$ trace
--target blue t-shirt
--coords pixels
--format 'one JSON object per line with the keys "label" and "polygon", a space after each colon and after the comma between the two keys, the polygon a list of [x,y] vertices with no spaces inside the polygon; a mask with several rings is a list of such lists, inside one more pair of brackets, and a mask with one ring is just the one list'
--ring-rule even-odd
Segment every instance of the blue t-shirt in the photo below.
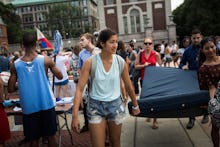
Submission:
{"label": "blue t-shirt", "polygon": [[83,65],[83,64],[86,60],[87,59],[92,55],[91,52],[87,51],[89,50],[83,49],[84,50],[80,51],[78,59],[78,68],[81,69]]}
{"label": "blue t-shirt", "polygon": [[102,50],[97,47],[95,47],[92,52],[88,51],[89,50],[84,49],[81,51],[80,51],[78,59],[78,66],[77,64],[79,70],[80,69],[81,69],[85,61],[92,55],[99,54],[101,51]]}

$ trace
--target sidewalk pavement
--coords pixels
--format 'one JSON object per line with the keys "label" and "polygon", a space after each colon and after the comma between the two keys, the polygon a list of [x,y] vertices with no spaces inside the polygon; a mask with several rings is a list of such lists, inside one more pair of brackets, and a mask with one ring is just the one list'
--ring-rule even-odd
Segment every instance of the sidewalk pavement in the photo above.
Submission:
{"label": "sidewalk pavement", "polygon": [[[146,122],[146,118],[136,117],[131,116],[128,114],[123,124],[122,133],[121,139],[122,147],[175,147],[212,147],[212,142],[210,138],[210,132],[211,126],[210,121],[206,124],[201,124],[200,121],[202,117],[197,117],[195,122],[195,126],[189,130],[186,129],[186,125],[188,121],[188,118],[164,118],[158,119],[159,127],[158,129],[151,129],[152,122]],[[80,144],[86,143],[83,141],[90,142],[89,135],[79,134],[79,136],[74,136],[78,138],[74,138],[73,139],[75,147],[79,147]],[[14,125],[13,118],[9,118],[10,122],[11,131],[22,131],[22,125]],[[72,115],[68,113],[68,125],[71,126],[71,119]],[[65,142],[69,142],[69,136],[65,135],[62,140]],[[81,113],[79,119],[80,117],[81,126],[83,126],[83,116]],[[65,143],[61,146],[65,147]],[[74,140],[77,139],[81,138],[81,140]],[[90,147],[89,143],[86,144]]]}
{"label": "sidewalk pavement", "polygon": [[147,147],[145,146],[152,147],[212,147],[212,142],[210,138],[210,127],[211,129],[210,123],[204,124],[200,124],[201,117],[198,117],[194,127],[190,130],[187,130],[186,127],[185,127],[188,121],[188,118],[171,118],[173,119],[168,118],[164,118],[158,119],[159,124],[159,128],[155,130],[151,128],[152,122],[146,122],[146,118],[144,118],[128,116],[123,124],[122,135],[122,147]]}

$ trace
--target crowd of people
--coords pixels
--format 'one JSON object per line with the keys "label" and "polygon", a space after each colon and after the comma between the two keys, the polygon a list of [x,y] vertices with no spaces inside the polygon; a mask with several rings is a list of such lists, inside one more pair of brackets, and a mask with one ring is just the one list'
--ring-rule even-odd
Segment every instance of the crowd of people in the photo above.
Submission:
{"label": "crowd of people", "polygon": [[[34,147],[39,145],[39,139],[46,136],[48,139],[48,146],[56,146],[57,142],[55,136],[57,129],[56,125],[55,102],[56,98],[69,97],[68,83],[70,74],[73,78],[73,81],[76,86],[74,97],[74,105],[72,113],[72,130],[78,133],[90,132],[92,147],[105,146],[107,141],[114,147],[119,147],[122,124],[125,117],[125,110],[127,99],[130,98],[132,103],[132,115],[138,115],[140,111],[136,97],[140,95],[144,77],[145,67],[150,66],[159,66],[177,68],[184,70],[196,70],[198,73],[198,78],[201,90],[208,90],[210,93],[210,101],[216,98],[215,95],[220,79],[218,66],[220,65],[219,53],[220,47],[220,36],[203,38],[202,33],[197,29],[193,30],[190,36],[185,36],[179,44],[174,40],[171,43],[163,41],[157,43],[150,37],[143,38],[143,45],[137,47],[135,38],[128,42],[124,42],[118,39],[118,35],[110,29],[104,29],[95,37],[89,33],[82,34],[78,44],[72,46],[71,50],[67,50],[63,49],[56,57],[56,62],[54,62],[53,56],[44,50],[36,50],[37,44],[37,38],[35,33],[24,33],[22,41],[22,51],[11,54],[6,54],[6,52],[0,52],[0,72],[9,71],[10,67],[10,76],[6,90],[4,90],[4,85],[0,77],[0,98],[8,99],[7,90],[11,93],[19,89],[19,95],[21,103],[23,118],[24,137],[27,143]],[[2,105],[3,99],[0,99],[0,110],[1,112],[0,121],[4,121],[4,127],[0,126],[0,144],[3,145],[6,140],[10,137],[9,125]],[[212,116],[212,140],[215,147],[219,147],[219,125]],[[195,116],[190,116],[186,128],[191,130],[194,126]],[[55,75],[55,91],[52,91],[49,79],[50,74]],[[79,109],[83,108],[84,126],[80,128],[79,115]],[[152,129],[158,129],[159,126],[157,118],[153,118]],[[202,118],[201,123],[207,123],[209,119],[208,111]],[[31,91],[27,90],[30,85],[34,88]],[[150,122],[152,118],[147,118],[146,122]]]}

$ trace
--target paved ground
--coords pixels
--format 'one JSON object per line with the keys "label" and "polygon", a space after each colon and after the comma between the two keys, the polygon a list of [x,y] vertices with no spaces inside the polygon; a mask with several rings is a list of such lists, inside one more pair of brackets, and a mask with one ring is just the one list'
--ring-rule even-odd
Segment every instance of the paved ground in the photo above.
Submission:
{"label": "paved ground", "polygon": [[[147,147],[145,146],[152,147],[212,147],[212,143],[210,137],[210,127],[211,129],[210,123],[204,124],[200,124],[201,117],[197,117],[197,120],[193,129],[189,130],[185,129],[185,126],[189,118],[171,119],[158,119],[159,124],[159,128],[155,130],[151,129],[152,122],[150,123],[146,122],[146,118],[138,118],[127,115],[127,117],[123,125],[121,143],[122,141],[122,147]],[[17,142],[23,138],[22,129],[22,125],[14,125],[14,120],[12,116],[9,117],[10,122],[10,126],[12,131],[12,135],[11,139],[7,142],[6,147],[16,147],[18,146]],[[73,143],[74,141],[73,147],[91,147],[90,137],[89,139],[89,133],[77,134],[73,134]],[[67,147],[72,146],[68,132],[67,132],[65,128],[62,132],[62,146]],[[71,114],[68,114],[68,121],[70,127],[71,121]],[[83,123],[83,118],[80,114],[81,123]]]}
{"label": "paved ground", "polygon": [[[61,130],[61,139],[62,141],[61,146],[64,147],[71,147],[69,146],[76,147],[90,147],[91,145],[90,139],[89,132],[80,134],[74,133],[71,131],[73,138],[73,146],[71,143],[71,139],[69,134],[66,128],[63,128],[62,132]],[[6,143],[6,147],[17,147],[19,146],[18,143],[20,141],[24,138],[23,135],[23,129],[22,125],[15,125],[14,122],[14,116],[8,116],[9,120],[11,132],[11,139]],[[68,125],[70,128],[71,120],[71,114],[68,114]],[[60,119],[61,124],[63,124],[63,119]],[[59,139],[58,132],[57,133],[57,139]],[[28,146],[24,144],[25,145],[20,145],[23,147]],[[82,119],[82,115],[80,115],[80,119]],[[41,146],[46,146],[42,144],[41,144]]]}
{"label": "paved ground", "polygon": [[124,124],[122,136],[122,146],[125,147],[147,147],[145,146],[154,147],[212,147],[212,143],[210,139],[210,127],[209,123],[204,125],[200,123],[200,117],[198,117],[196,122],[194,128],[188,131],[185,127],[188,121],[188,118],[172,119],[158,119],[159,124],[159,128],[155,130],[154,131],[151,127],[152,123],[147,123],[145,118],[138,118],[128,117],[125,122]]}

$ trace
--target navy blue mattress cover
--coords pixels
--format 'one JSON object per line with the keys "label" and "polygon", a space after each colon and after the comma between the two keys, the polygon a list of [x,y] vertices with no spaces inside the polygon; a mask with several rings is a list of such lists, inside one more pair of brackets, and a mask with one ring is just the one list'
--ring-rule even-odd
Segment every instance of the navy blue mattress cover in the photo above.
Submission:
{"label": "navy blue mattress cover", "polygon": [[[141,90],[140,99],[138,100],[139,106],[141,110],[139,117],[146,117],[169,118],[175,118],[192,116],[198,116],[206,113],[206,109],[199,107],[207,104],[209,100],[209,95],[208,91],[200,90],[199,87],[198,79],[197,75],[197,71],[188,70],[184,70],[176,68],[156,67],[151,66],[145,68],[145,73],[143,82],[143,86]],[[131,114],[132,105],[129,101],[128,106],[129,111]]]}

